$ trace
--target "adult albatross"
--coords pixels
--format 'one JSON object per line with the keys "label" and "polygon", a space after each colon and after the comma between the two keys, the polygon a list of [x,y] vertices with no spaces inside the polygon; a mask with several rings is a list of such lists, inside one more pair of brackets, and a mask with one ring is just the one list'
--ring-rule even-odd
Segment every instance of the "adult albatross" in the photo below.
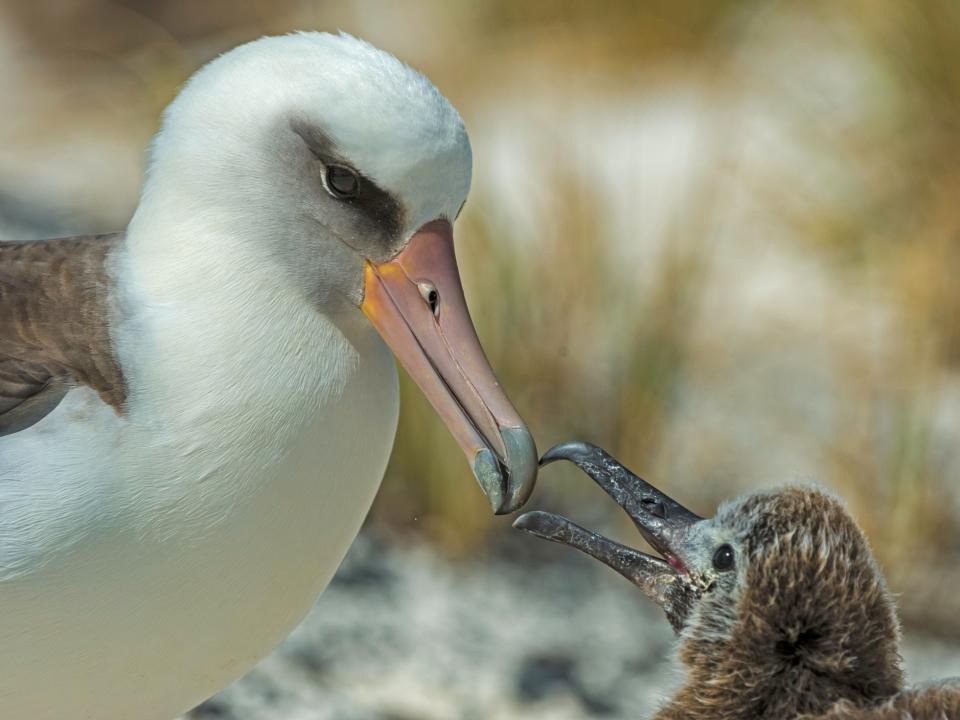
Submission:
{"label": "adult albatross", "polygon": [[167,110],[153,146],[140,202],[125,234],[0,245],[0,717],[36,720],[166,720],[200,702],[252,667],[303,617],[334,572],[363,520],[384,473],[398,418],[398,388],[390,347],[423,390],[461,445],[496,513],[511,512],[524,503],[536,477],[536,452],[531,436],[498,385],[477,340],[463,297],[453,251],[452,224],[469,191],[472,151],[460,116],[428,80],[391,56],[349,36],[312,33],[258,40],[221,56],[196,74]]}

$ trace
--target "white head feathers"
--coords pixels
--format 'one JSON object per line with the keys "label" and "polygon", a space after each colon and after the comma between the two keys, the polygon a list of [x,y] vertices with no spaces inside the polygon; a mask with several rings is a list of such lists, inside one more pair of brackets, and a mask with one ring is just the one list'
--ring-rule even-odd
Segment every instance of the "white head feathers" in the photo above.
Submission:
{"label": "white head feathers", "polygon": [[189,192],[202,194],[221,182],[233,185],[254,179],[246,174],[257,174],[257,151],[263,151],[272,130],[279,132],[293,120],[305,121],[323,130],[359,171],[398,199],[406,211],[404,230],[409,235],[425,222],[443,216],[452,221],[469,191],[472,160],[468,137],[460,115],[428,79],[394,57],[353,36],[311,32],[263,38],[229,51],[196,73],[168,109],[152,152],[152,171],[144,192],[150,193],[154,179],[162,172],[196,184]]}

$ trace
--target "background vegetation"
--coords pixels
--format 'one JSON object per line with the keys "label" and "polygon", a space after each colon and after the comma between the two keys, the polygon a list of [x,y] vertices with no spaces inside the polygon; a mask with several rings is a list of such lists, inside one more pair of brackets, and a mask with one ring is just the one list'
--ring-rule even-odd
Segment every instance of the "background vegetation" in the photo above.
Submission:
{"label": "background vegetation", "polygon": [[[36,215],[70,233],[122,228],[136,202],[146,145],[163,107],[197,65],[242,41],[292,29],[344,29],[372,41],[426,72],[462,111],[475,146],[475,186],[456,233],[468,298],[488,355],[543,450],[561,440],[583,437],[604,446],[641,474],[705,514],[721,499],[753,487],[796,481],[822,482],[845,497],[874,544],[911,628],[960,637],[960,132],[960,6],[956,2],[717,0],[307,2],[297,1],[4,0],[0,5],[0,193],[13,214]],[[401,429],[391,467],[370,520],[396,534],[423,536],[454,558],[503,551],[509,521],[491,517],[454,442],[409,382],[405,382]],[[534,506],[559,508],[636,542],[602,496],[571,471],[551,468],[542,478]]]}

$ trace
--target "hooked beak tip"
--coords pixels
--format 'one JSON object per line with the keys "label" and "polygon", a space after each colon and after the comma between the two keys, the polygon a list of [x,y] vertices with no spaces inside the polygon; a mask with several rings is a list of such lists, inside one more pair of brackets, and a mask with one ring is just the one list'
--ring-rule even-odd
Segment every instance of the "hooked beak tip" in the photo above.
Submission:
{"label": "hooked beak tip", "polygon": [[532,518],[538,511],[532,511],[519,516],[513,521],[512,526],[515,529],[527,531],[531,530],[531,522]]}
{"label": "hooked beak tip", "polygon": [[539,460],[539,466],[542,467],[560,460],[565,460],[576,461],[587,457],[598,449],[589,443],[581,441],[570,441],[558,444],[549,449]]}
{"label": "hooked beak tip", "polygon": [[504,504],[497,510],[497,514],[506,514],[516,511],[526,503],[534,489],[538,470],[537,451],[532,435],[525,426],[518,427],[502,427],[501,433],[507,456],[506,499]]}
{"label": "hooked beak tip", "polygon": [[513,528],[526,532],[545,539],[552,539],[557,533],[562,523],[558,522],[560,518],[554,514],[542,511],[530,511],[516,518],[512,524]]}
{"label": "hooked beak tip", "polygon": [[504,504],[504,495],[505,485],[501,467],[494,454],[489,448],[483,448],[475,454],[472,465],[472,469],[479,485],[488,499],[495,514],[499,514],[500,509]]}
{"label": "hooked beak tip", "polygon": [[510,514],[523,506],[533,492],[538,468],[536,448],[532,436],[526,428],[522,427],[501,427],[500,432],[506,452],[506,463],[501,463],[489,448],[483,448],[476,453],[472,464],[472,468],[479,484],[490,502],[493,512],[498,515]]}

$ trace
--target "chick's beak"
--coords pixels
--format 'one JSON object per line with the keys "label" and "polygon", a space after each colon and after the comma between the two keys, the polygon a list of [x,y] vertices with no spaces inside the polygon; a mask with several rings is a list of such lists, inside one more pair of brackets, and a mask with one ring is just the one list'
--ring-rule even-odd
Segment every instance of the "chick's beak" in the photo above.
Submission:
{"label": "chick's beak", "polygon": [[541,460],[541,466],[563,459],[571,461],[588,475],[621,506],[650,545],[658,552],[679,572],[684,572],[681,548],[682,537],[689,526],[703,519],[633,473],[604,450],[588,443],[575,441],[557,445],[546,452]]}
{"label": "chick's beak", "polygon": [[629,580],[662,607],[675,630],[680,630],[700,590],[693,581],[682,558],[687,530],[702,519],[631,472],[601,448],[582,442],[569,442],[554,447],[542,456],[541,466],[563,459],[571,461],[583,470],[623,508],[644,537],[663,558],[655,557],[613,541],[555,514],[537,511],[526,513],[514,521],[514,527],[548,540],[571,546],[611,567]]}
{"label": "chick's beak", "polygon": [[496,514],[510,513],[522,506],[532,492],[537,472],[537,453],[532,436],[500,386],[482,350],[465,301],[455,257],[452,225],[442,218],[423,225],[394,259],[377,265],[367,260],[364,272],[364,298],[361,309],[432,404],[466,454],[476,478]]}

